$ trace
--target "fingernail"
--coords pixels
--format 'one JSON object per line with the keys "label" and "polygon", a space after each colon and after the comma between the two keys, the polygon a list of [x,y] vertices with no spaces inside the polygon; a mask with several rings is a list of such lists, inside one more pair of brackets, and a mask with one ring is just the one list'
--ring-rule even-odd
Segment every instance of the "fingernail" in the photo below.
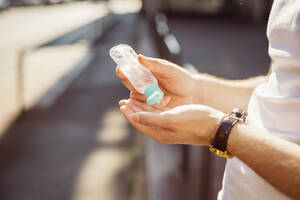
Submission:
{"label": "fingernail", "polygon": [[130,117],[131,113],[131,111],[128,107],[127,105],[124,105],[120,107],[120,111],[125,115],[128,117]]}
{"label": "fingernail", "polygon": [[123,111],[121,112],[125,111],[126,107],[127,106],[123,105],[120,107],[120,111]]}
{"label": "fingernail", "polygon": [[121,100],[120,99],[119,104],[120,106],[128,104],[128,100],[123,100],[125,99]]}

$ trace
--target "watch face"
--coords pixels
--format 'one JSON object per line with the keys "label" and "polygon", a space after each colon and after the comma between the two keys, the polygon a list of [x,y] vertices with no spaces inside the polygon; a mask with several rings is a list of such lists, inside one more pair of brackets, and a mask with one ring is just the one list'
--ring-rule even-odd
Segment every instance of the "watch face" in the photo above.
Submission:
{"label": "watch face", "polygon": [[236,108],[234,109],[233,110],[230,115],[237,118],[241,118],[243,122],[244,120],[245,122],[245,120],[248,114],[247,112],[241,109]]}
{"label": "watch face", "polygon": [[241,118],[243,114],[244,111],[240,109],[236,108],[232,110],[234,111],[231,112],[231,115],[235,116],[233,117]]}

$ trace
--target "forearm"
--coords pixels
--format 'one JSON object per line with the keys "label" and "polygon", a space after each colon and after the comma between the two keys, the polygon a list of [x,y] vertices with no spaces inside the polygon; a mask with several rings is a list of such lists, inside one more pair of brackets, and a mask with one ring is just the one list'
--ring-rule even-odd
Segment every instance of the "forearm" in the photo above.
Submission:
{"label": "forearm", "polygon": [[260,76],[244,80],[227,80],[204,74],[198,74],[194,76],[197,83],[197,91],[201,91],[195,94],[195,103],[203,104],[217,109],[222,111],[226,113],[231,112],[232,109],[236,107],[246,110],[247,108],[250,97],[255,87],[260,84],[266,81],[266,76]]}
{"label": "forearm", "polygon": [[252,126],[243,124],[237,124],[232,130],[228,141],[227,148],[233,155],[237,157],[245,163],[263,178],[280,191],[295,199],[300,199],[300,146],[282,139],[267,132],[256,128]]}

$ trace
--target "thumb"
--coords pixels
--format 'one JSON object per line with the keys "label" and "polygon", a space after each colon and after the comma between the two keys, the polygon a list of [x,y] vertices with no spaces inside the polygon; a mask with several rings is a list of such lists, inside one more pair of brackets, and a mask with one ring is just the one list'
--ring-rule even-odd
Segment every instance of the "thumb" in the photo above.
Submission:
{"label": "thumb", "polygon": [[164,125],[164,121],[162,115],[158,113],[146,112],[140,112],[133,114],[132,119],[137,122],[145,125],[152,126],[162,127]]}
{"label": "thumb", "polygon": [[142,56],[144,55],[140,55],[139,54],[138,59],[140,63],[141,64],[152,72],[159,75],[164,76],[170,76],[170,73],[176,69],[176,65],[168,61],[160,59],[153,58]]}

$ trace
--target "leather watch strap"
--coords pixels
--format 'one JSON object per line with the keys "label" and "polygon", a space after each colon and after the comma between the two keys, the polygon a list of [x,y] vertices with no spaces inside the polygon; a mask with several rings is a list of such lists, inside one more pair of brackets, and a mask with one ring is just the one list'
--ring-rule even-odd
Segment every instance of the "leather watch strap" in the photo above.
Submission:
{"label": "leather watch strap", "polygon": [[229,136],[230,133],[233,126],[240,122],[245,122],[247,114],[247,112],[240,109],[235,109],[229,114],[225,115],[218,123],[218,125],[214,131],[211,136],[210,141],[209,149],[214,153],[219,156],[227,158],[231,158],[233,157],[227,150],[227,144]]}
{"label": "leather watch strap", "polygon": [[230,132],[232,128],[238,121],[237,119],[232,118],[228,116],[224,118],[217,131],[213,143],[212,141],[212,146],[215,148],[220,150],[224,152],[225,151],[227,150],[227,143]]}

